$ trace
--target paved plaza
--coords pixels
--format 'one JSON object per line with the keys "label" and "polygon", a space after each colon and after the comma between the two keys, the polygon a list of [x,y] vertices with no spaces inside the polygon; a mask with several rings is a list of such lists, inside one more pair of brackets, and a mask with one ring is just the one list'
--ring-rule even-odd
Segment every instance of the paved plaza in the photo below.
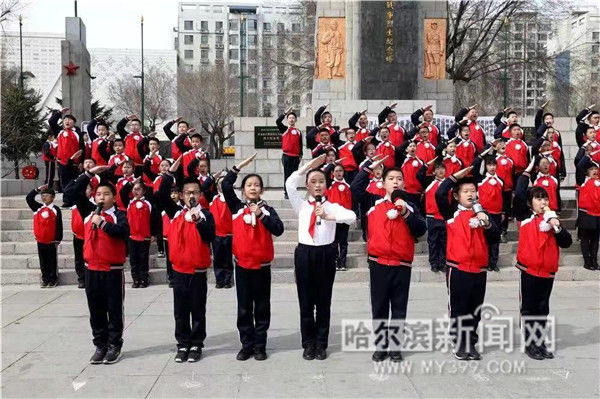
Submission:
{"label": "paved plaza", "polygon": [[[121,397],[134,398],[157,397],[502,397],[598,397],[600,344],[599,282],[575,282],[557,281],[552,295],[551,312],[557,319],[555,360],[533,361],[516,349],[512,354],[497,348],[484,351],[482,362],[456,362],[450,354],[438,352],[405,352],[404,368],[392,369],[387,362],[382,369],[375,369],[369,352],[341,352],[342,319],[370,319],[370,309],[367,283],[337,283],[334,288],[329,356],[325,361],[306,361],[301,358],[298,305],[295,284],[277,284],[272,286],[272,318],[267,349],[269,357],[264,363],[251,359],[243,363],[235,360],[239,345],[236,323],[236,291],[209,289],[207,309],[207,337],[202,360],[195,364],[178,364],[174,362],[175,349],[172,293],[165,284],[144,289],[126,289],[124,346],[122,359],[115,365],[91,365],[87,362],[93,351],[84,292],[72,286],[46,289],[29,286],[2,286],[2,397]],[[409,318],[442,318],[447,307],[445,286],[438,283],[414,283],[410,289]],[[518,282],[493,282],[488,284],[486,302],[497,306],[505,317],[518,315]]]}

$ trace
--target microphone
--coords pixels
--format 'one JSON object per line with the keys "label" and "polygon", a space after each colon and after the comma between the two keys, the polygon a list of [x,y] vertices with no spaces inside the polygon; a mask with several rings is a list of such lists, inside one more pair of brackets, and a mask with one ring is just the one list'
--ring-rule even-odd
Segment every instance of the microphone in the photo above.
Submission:
{"label": "microphone", "polygon": [[[543,216],[545,221],[548,223],[549,223],[552,218],[558,218],[557,214],[548,207],[544,207],[544,212]],[[555,233],[559,233],[560,229],[558,226],[556,226],[552,225],[553,229],[554,229]]]}
{"label": "microphone", "polygon": [[[322,196],[318,195],[316,197],[315,195],[315,200],[316,206],[321,206],[322,198]],[[321,217],[317,215],[316,218],[316,224],[317,226],[321,225]]]}
{"label": "microphone", "polygon": [[[251,221],[252,227],[255,227],[256,225],[256,217],[255,213],[251,211],[250,213],[251,215]],[[250,202],[252,204],[257,204],[257,200],[255,199],[251,199]]]}
{"label": "microphone", "polygon": [[[190,210],[196,207],[197,205],[197,203],[195,197],[191,196],[189,200]],[[197,219],[198,218],[194,215],[191,215],[192,220],[195,222]]]}
{"label": "microphone", "polygon": [[394,205],[396,201],[398,199],[399,199],[403,200],[406,204],[406,201],[405,194],[403,190],[398,189],[393,191],[390,197],[391,197],[391,201]]}
{"label": "microphone", "polygon": [[[100,215],[102,211],[104,204],[102,203],[98,203],[94,212],[94,215]],[[96,230],[98,226],[94,224],[92,224],[92,230]]]}
{"label": "microphone", "polygon": [[[484,210],[480,203],[476,200],[475,200],[473,204],[473,210],[475,213],[476,216],[479,213],[484,212]],[[482,227],[484,227],[484,221],[480,219],[479,222]]]}

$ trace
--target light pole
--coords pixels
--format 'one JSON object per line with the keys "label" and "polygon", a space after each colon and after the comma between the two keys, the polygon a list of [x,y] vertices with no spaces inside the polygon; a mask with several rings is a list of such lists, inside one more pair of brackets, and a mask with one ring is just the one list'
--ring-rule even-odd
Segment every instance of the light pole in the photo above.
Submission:
{"label": "light pole", "polygon": [[509,36],[509,20],[506,16],[504,20],[505,30],[505,57],[504,78],[503,76],[504,84],[504,108],[508,107],[508,58]]}
{"label": "light pole", "polygon": [[19,22],[20,42],[20,67],[19,84],[21,89],[23,89],[23,52],[22,33],[22,25],[23,27],[22,21],[22,17],[23,16],[19,15]]}
{"label": "light pole", "polygon": [[143,134],[145,123],[145,103],[144,82],[145,78],[144,71],[144,33],[144,19],[142,14],[141,21],[141,111],[142,131]]}
{"label": "light pole", "polygon": [[245,74],[246,57],[244,52],[245,48],[246,28],[244,15],[243,12],[240,16],[240,77],[240,116],[244,117],[244,81],[247,77]]}

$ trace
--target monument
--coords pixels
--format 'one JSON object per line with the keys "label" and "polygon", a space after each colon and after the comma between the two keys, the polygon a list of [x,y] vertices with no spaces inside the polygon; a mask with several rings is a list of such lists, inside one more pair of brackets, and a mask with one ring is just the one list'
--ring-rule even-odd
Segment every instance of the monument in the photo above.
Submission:
{"label": "monument", "polygon": [[425,104],[433,104],[436,113],[449,115],[453,113],[453,85],[451,80],[446,79],[445,66],[446,50],[447,0],[415,1],[348,1],[322,0],[317,3],[317,17],[315,77],[313,84],[313,109],[330,102],[329,111],[344,125],[346,116],[369,107],[369,114],[378,113],[380,109],[392,102],[398,102],[397,112],[406,114]]}
{"label": "monument", "polygon": [[86,46],[86,27],[80,17],[67,17],[65,20],[65,40],[61,40],[61,61],[63,66],[61,75],[63,107],[70,107],[70,113],[74,115],[79,122],[85,121],[91,119],[91,88],[90,65],[90,56]]}

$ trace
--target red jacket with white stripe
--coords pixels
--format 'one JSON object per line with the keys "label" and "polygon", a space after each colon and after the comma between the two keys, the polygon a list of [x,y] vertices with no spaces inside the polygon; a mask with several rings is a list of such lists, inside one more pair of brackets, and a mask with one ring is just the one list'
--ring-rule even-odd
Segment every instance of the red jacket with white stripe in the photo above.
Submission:
{"label": "red jacket with white stripe", "polygon": [[478,194],[480,202],[483,208],[491,214],[501,214],[503,209],[503,199],[502,195],[503,191],[503,181],[498,176],[487,174],[478,185]]}
{"label": "red jacket with white stripe", "polygon": [[438,180],[440,179],[435,178],[431,183],[425,190],[425,201],[426,215],[429,217],[433,217],[434,219],[443,220],[443,218],[439,211],[435,198],[435,194],[439,186],[443,180]]}
{"label": "red jacket with white stripe", "polygon": [[477,151],[482,151],[485,145],[485,133],[482,127],[474,121],[470,121],[469,124],[470,132],[469,139],[474,143],[477,148]]}
{"label": "red jacket with white stripe", "polygon": [[108,166],[118,165],[114,172],[114,176],[122,177],[123,175],[122,167],[123,161],[128,160],[130,160],[128,156],[122,153],[118,154],[113,154],[109,159]]}
{"label": "red jacket with white stripe", "polygon": [[215,220],[216,235],[220,237],[224,237],[231,236],[233,232],[233,226],[232,215],[222,194],[218,194],[218,195],[214,197],[209,206],[209,209]]}
{"label": "red jacket with white stripe", "polygon": [[125,144],[125,154],[128,158],[133,160],[136,166],[143,164],[143,160],[138,150],[137,146],[139,142],[143,137],[141,133],[137,132],[137,133],[132,132],[126,135],[124,140]]}
{"label": "red jacket with white stripe", "polygon": [[352,142],[347,142],[338,148],[339,158],[344,158],[341,163],[345,171],[353,171],[357,170],[358,166],[354,157],[352,150],[357,141]]}
{"label": "red jacket with white stripe", "polygon": [[463,168],[470,166],[473,164],[477,151],[476,145],[473,141],[469,140],[463,140],[457,145],[455,154],[457,158],[459,158],[463,165]]}
{"label": "red jacket with white stripe", "polygon": [[[116,191],[118,195],[126,182],[129,183],[133,182],[134,179],[135,181],[135,177],[136,176],[132,175],[128,177],[121,177],[117,182],[116,187]],[[125,212],[127,207],[125,205],[121,200],[121,196],[117,195],[117,207]],[[133,198],[133,194],[130,194],[129,198]]]}
{"label": "red jacket with white stripe", "polygon": [[[80,149],[80,138],[79,134],[75,131],[70,129],[65,129],[58,134],[57,141],[58,145],[57,150],[57,159],[60,164],[66,165],[71,157]],[[81,159],[76,159],[74,163],[79,163]]]}
{"label": "red jacket with white stripe", "polygon": [[385,196],[386,192],[383,184],[383,180],[382,179],[378,179],[372,178],[369,183],[367,187],[366,191],[374,195],[376,195],[383,198]]}
{"label": "red jacket with white stripe", "polygon": [[[197,223],[188,215],[189,209],[185,208],[177,211],[171,221],[168,234],[169,252],[169,258],[175,271],[186,274],[192,274],[199,270],[204,270],[210,267],[211,263],[211,253],[209,245],[214,237],[214,220],[211,214],[207,210],[202,210],[205,220],[201,222]],[[209,240],[204,240],[196,225],[204,223],[213,229]],[[164,179],[160,189],[162,190],[168,179]],[[170,194],[170,182],[167,188]]]}
{"label": "red jacket with white stripe", "polygon": [[340,181],[334,179],[330,187],[325,194],[328,200],[332,203],[336,203],[342,206],[347,209],[352,209],[352,195],[350,189],[350,187],[344,180]]}
{"label": "red jacket with white stripe", "polygon": [[391,141],[386,141],[378,144],[376,148],[375,155],[381,155],[381,159],[386,156],[388,157],[383,163],[386,169],[391,168],[395,166],[396,153],[396,149]]}
{"label": "red jacket with white stripe", "polygon": [[476,216],[472,209],[460,208],[454,213],[454,217],[446,221],[447,231],[447,248],[446,253],[447,265],[466,272],[475,273],[486,271],[488,263],[488,247],[483,228],[479,225],[475,228],[470,227],[470,220]]}
{"label": "red jacket with white stripe", "polygon": [[130,228],[130,238],[135,241],[141,241],[150,240],[151,234],[150,221],[150,216],[152,209],[152,204],[143,197],[139,199],[134,198],[130,201],[127,210],[127,216]]}
{"label": "red jacket with white stripe", "polygon": [[99,149],[100,144],[106,145],[106,151],[110,153],[110,146],[107,141],[105,137],[98,137],[97,139],[93,140],[92,145],[92,151],[91,156],[96,162],[97,166],[103,166],[108,164],[107,160],[105,160],[101,153]]}
{"label": "red jacket with white stripe", "polygon": [[502,179],[503,183],[503,187],[504,191],[511,191],[514,187],[513,175],[514,171],[514,163],[512,159],[505,155],[498,154],[496,157],[497,165],[496,170],[496,174]]}
{"label": "red jacket with white stripe", "polygon": [[38,192],[35,188],[26,197],[26,201],[31,210],[34,212],[33,221],[33,230],[37,243],[48,244],[62,241],[63,235],[62,214],[59,208],[53,204],[45,205],[36,201],[35,198]]}
{"label": "red jacket with white stripe", "polygon": [[404,176],[404,190],[408,193],[413,194],[417,194],[421,193],[423,187],[417,176],[418,170],[425,164],[422,160],[417,157],[407,155],[401,168]]}
{"label": "red jacket with white stripe", "polygon": [[399,147],[404,141],[405,131],[403,127],[399,125],[388,125],[388,128],[390,133],[389,137],[389,141],[396,147]]}
{"label": "red jacket with white stripe", "polygon": [[528,153],[528,147],[526,143],[520,139],[510,139],[506,145],[506,155],[513,160],[514,164],[515,173],[519,174],[523,172],[527,167],[529,162]]}
{"label": "red jacket with white stripe", "polygon": [[461,160],[455,155],[453,156],[449,156],[447,155],[444,160],[443,163],[444,164],[446,168],[446,172],[445,177],[447,178],[457,172],[463,169],[463,164]]}
{"label": "red jacket with white stripe", "polygon": [[557,195],[558,181],[555,177],[548,174],[546,175],[539,173],[533,185],[533,186],[538,187],[543,187],[547,191],[549,199],[549,207],[554,211],[558,211],[558,200]]}
{"label": "red jacket with white stripe", "polygon": [[367,241],[367,250],[369,259],[382,265],[391,266],[411,266],[414,259],[414,238],[423,235],[426,229],[424,220],[413,212],[412,206],[407,205],[403,215],[389,199],[381,198],[375,202],[373,207],[367,213],[368,222]]}
{"label": "red jacket with white stripe", "polygon": [[579,187],[578,206],[579,209],[592,216],[600,216],[600,179],[594,179],[588,177],[583,184]]}
{"label": "red jacket with white stripe", "polygon": [[71,228],[73,234],[77,239],[84,240],[84,225],[83,220],[78,210],[76,205],[71,207],[72,213]]}
{"label": "red jacket with white stripe", "polygon": [[129,229],[125,212],[116,209],[113,207],[101,213],[103,221],[98,228],[92,230],[92,225],[91,220],[94,212],[88,214],[84,221],[84,259],[89,270],[100,271],[109,271],[112,269],[122,269],[126,259],[126,246]]}
{"label": "red jacket with white stripe", "polygon": [[301,134],[300,130],[295,127],[289,126],[287,130],[282,134],[282,149],[283,153],[289,156],[295,157],[299,157],[301,153]]}
{"label": "red jacket with white stripe", "polygon": [[[427,163],[436,157],[435,151],[435,147],[428,141],[419,141],[416,146],[416,157],[423,161],[425,163]],[[432,163],[427,170],[427,175],[432,175],[434,166]]]}

